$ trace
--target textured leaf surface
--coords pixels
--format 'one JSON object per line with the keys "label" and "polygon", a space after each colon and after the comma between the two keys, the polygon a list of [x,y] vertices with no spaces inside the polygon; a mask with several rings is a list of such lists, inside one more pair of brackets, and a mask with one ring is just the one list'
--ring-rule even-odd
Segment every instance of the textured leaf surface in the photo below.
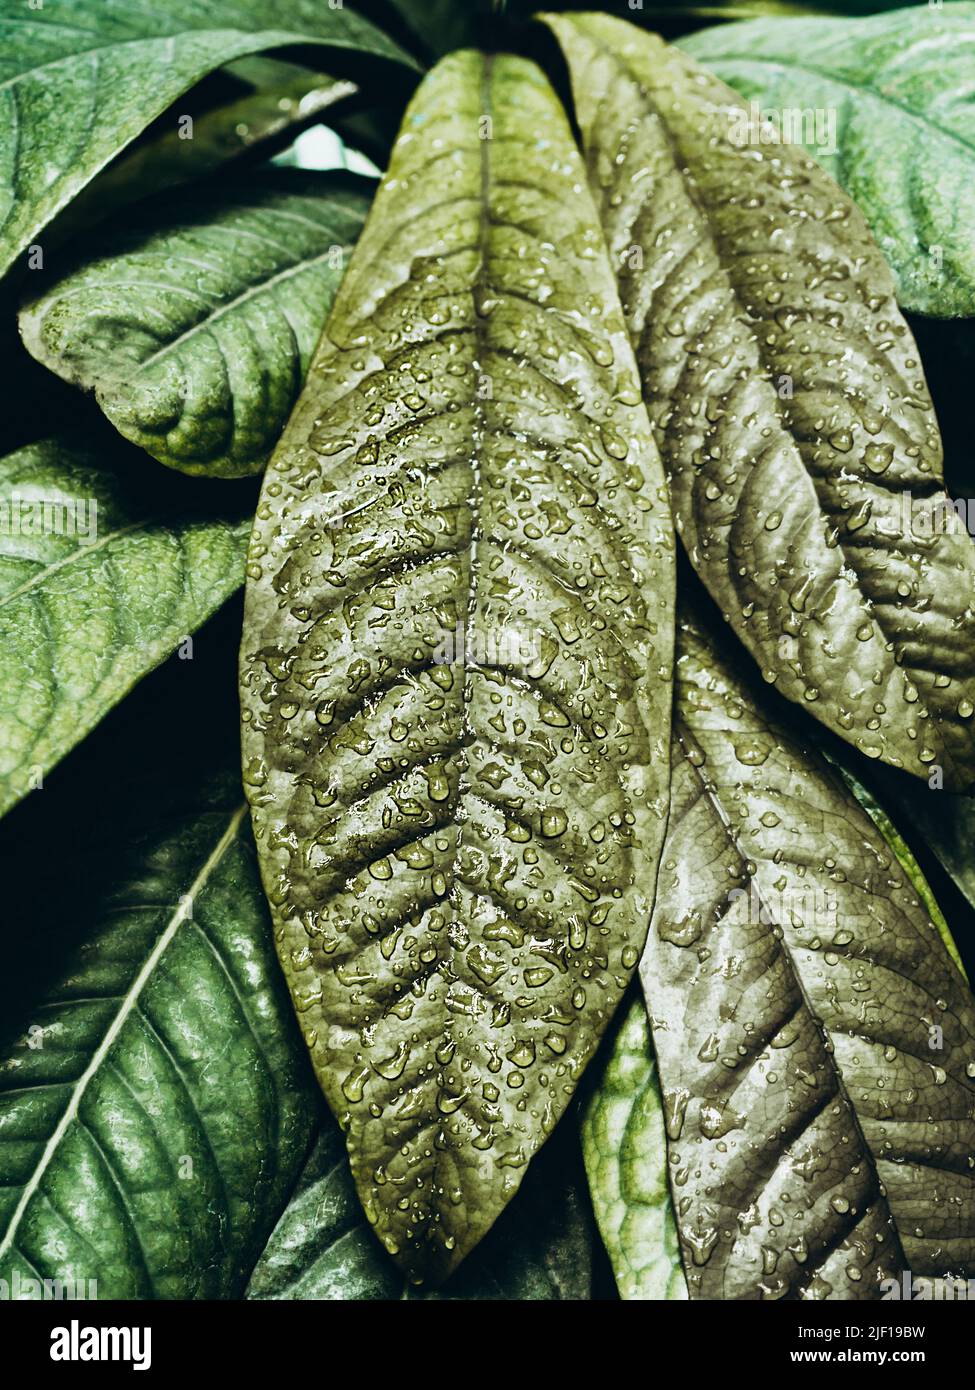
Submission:
{"label": "textured leaf surface", "polygon": [[273,1233],[248,1285],[248,1299],[383,1300],[410,1298],[525,1301],[586,1300],[591,1294],[591,1222],[568,1139],[572,1132],[560,1130],[529,1173],[521,1190],[475,1253],[440,1290],[424,1293],[413,1290],[378,1242],[366,1220],[349,1171],[343,1137],[330,1119],[303,1173],[298,1189]]}
{"label": "textured leaf surface", "polygon": [[582,1116],[582,1141],[589,1186],[600,1231],[612,1264],[620,1296],[625,1300],[687,1299],[687,1288],[678,1243],[677,1229],[668,1182],[666,1137],[660,1089],[643,999],[637,998],[621,1018],[602,1069]]}
{"label": "textured leaf surface", "polygon": [[112,463],[111,449],[94,448],[67,435],[27,446],[0,459],[0,776],[0,812],[14,804],[146,674],[193,632],[241,583],[250,523],[237,498],[215,518],[200,512],[200,496],[182,487],[148,486],[139,471],[146,460],[126,450]]}
{"label": "textured leaf surface", "polygon": [[[872,792],[848,769],[837,765],[838,770],[853,794],[870,816],[893,851],[929,916],[937,928],[949,954],[963,975],[968,978],[961,956],[932,890],[910,848]],[[950,798],[950,800],[965,800],[965,798]]]}
{"label": "textured leaf surface", "polygon": [[665,816],[672,620],[672,541],[660,469],[580,160],[555,97],[531,64],[464,53],[445,59],[420,90],[350,265],[300,403],[268,471],[251,553],[242,665],[245,773],[283,963],[326,1096],[346,1126],[353,1170],[367,1214],[411,1278],[444,1278],[491,1225],[565,1105],[633,971],[645,934]]}
{"label": "textured leaf surface", "polygon": [[975,4],[949,3],[920,13],[913,7],[856,21],[841,19],[762,20],[705,31],[681,40],[681,47],[751,102],[757,102],[782,130],[782,113],[790,112],[790,139],[802,143],[859,205],[896,276],[899,302],[908,309],[932,315],[975,315],[975,116],[971,95],[975,55]]}
{"label": "textured leaf surface", "polygon": [[271,10],[259,0],[168,0],[163,8],[141,0],[64,0],[33,9],[17,0],[0,1],[0,274],[93,176],[185,90],[215,68],[249,54],[288,45],[313,43],[411,65],[406,55],[349,7],[336,9],[313,0],[283,0]]}
{"label": "textured leaf surface", "polygon": [[261,470],[288,419],[374,189],[370,181],[277,168],[143,204],[137,212],[89,238],[79,251],[78,266],[30,301],[20,313],[24,342],[35,357],[67,380],[94,391],[103,410],[122,434],[164,463],[183,472],[234,477]]}
{"label": "textured leaf surface", "polygon": [[551,18],[567,54],[587,156],[658,441],[671,479],[675,516],[691,561],[769,680],[860,750],[923,776],[936,763],[954,785],[969,785],[975,775],[975,562],[973,542],[945,513],[940,439],[915,346],[895,304],[890,274],[855,205],[802,150],[761,142],[737,96],[675,49],[614,18]]}
{"label": "textured leaf surface", "polygon": [[817,755],[806,752],[764,715],[753,694],[689,620],[679,628],[671,813],[653,919],[641,969],[659,1062],[684,1259],[692,1295],[714,1298],[877,1298],[878,1281],[908,1268],[916,1275],[970,1274],[975,1265],[975,1007],[964,980],[897,858],[863,809]]}
{"label": "textured leaf surface", "polygon": [[[238,1296],[295,1182],[312,1136],[318,1098],[273,951],[272,934],[234,764],[233,719],[194,730],[197,708],[214,709],[212,688],[199,680],[215,638],[211,630],[193,662],[178,661],[135,694],[37,797],[4,823],[0,841],[5,862],[16,863],[21,876],[8,895],[8,910],[32,929],[9,934],[0,991],[0,1278],[96,1280],[99,1298],[224,1298]],[[55,877],[49,869],[50,818],[69,828]],[[227,772],[214,774],[210,748],[230,742]],[[233,649],[227,646],[226,673],[233,676]],[[219,690],[231,708],[233,685]]]}

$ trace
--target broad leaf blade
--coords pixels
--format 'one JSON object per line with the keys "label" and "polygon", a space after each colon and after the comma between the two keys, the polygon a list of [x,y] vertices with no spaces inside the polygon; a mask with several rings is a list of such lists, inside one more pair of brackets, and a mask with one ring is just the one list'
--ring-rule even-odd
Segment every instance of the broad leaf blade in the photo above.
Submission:
{"label": "broad leaf blade", "polygon": [[464,53],[443,61],[418,95],[345,278],[300,404],[269,467],[251,555],[242,661],[245,774],[283,963],[326,1096],[347,1129],[352,1166],[367,1214],[411,1278],[445,1278],[490,1226],[564,1107],[627,983],[646,931],[666,806],[673,549],[661,474],[580,161],[553,93],[531,64]]}
{"label": "broad leaf blade", "polygon": [[681,47],[765,113],[791,139],[802,144],[858,203],[894,272],[901,306],[921,313],[945,316],[975,316],[975,114],[971,104],[975,3],[950,3],[919,13],[914,7],[855,21],[840,19],[762,20],[705,31],[681,40]]}
{"label": "broad leaf blade", "polygon": [[103,410],[122,434],[165,464],[186,473],[233,477],[261,470],[287,422],[373,192],[373,184],[349,175],[323,175],[276,169],[145,203],[118,228],[112,226],[88,238],[79,252],[77,267],[37,293],[21,311],[22,338],[34,357],[66,379],[94,392]]}
{"label": "broad leaf blade", "polygon": [[[97,1282],[98,1298],[225,1298],[239,1296],[298,1175],[313,1133],[319,1103],[274,954],[270,926],[236,773],[233,721],[192,717],[233,707],[233,623],[226,643],[210,626],[192,663],[175,660],[113,716],[43,792],[2,826],[3,858],[19,868],[6,903],[13,921],[31,921],[31,931],[8,933],[2,978],[3,1026],[0,1032],[0,1277],[13,1298],[19,1280],[60,1279]],[[56,876],[49,873],[50,825],[69,827]],[[20,1297],[41,1297],[40,1290],[21,1281]],[[217,650],[223,662],[219,680],[211,679]]]}
{"label": "broad leaf blade", "polygon": [[215,68],[253,53],[298,44],[314,44],[347,53],[369,55],[412,67],[411,58],[350,9],[336,9],[312,0],[283,0],[270,11],[257,0],[220,0],[220,4],[171,0],[161,9],[139,0],[60,0],[60,4],[32,9],[16,0],[0,0],[0,273],[6,270],[43,227],[126,145],[183,92]]}
{"label": "broad leaf blade", "polygon": [[620,1295],[624,1300],[687,1299],[687,1288],[678,1243],[677,1229],[668,1182],[666,1133],[656,1065],[652,1050],[644,1002],[640,997],[621,1015],[592,1094],[586,1102],[581,1127],[584,1156],[595,1215],[613,1268]]}
{"label": "broad leaf blade", "polygon": [[43,782],[43,776],[150,670],[177,648],[241,583],[250,522],[239,497],[217,517],[203,515],[185,487],[148,487],[137,474],[144,459],[64,436],[29,445],[0,459],[0,642],[4,655],[0,679],[0,813]]}
{"label": "broad leaf blade", "polygon": [[591,1295],[592,1227],[569,1141],[571,1131],[561,1130],[533,1166],[517,1196],[474,1255],[440,1290],[417,1294],[376,1239],[365,1218],[345,1157],[345,1144],[338,1126],[329,1119],[307,1164],[298,1187],[254,1270],[245,1296],[252,1299],[355,1300],[422,1298],[474,1301],[520,1301],[587,1300]]}
{"label": "broad leaf blade", "polygon": [[641,968],[661,1073],[682,1242],[691,1294],[706,1297],[877,1298],[882,1280],[910,1269],[915,1275],[969,1274],[975,1266],[975,1079],[975,1008],[967,986],[898,860],[870,819],[827,765],[764,715],[755,696],[689,616],[679,627],[671,817],[653,920]]}
{"label": "broad leaf blade", "polygon": [[676,520],[691,561],[770,682],[863,752],[926,777],[936,767],[957,787],[975,778],[975,605],[975,550],[943,492],[940,438],[915,347],[894,301],[890,274],[857,209],[808,155],[758,132],[737,96],[677,50],[619,20],[593,15],[550,19],[568,57],[587,156],[658,441],[670,475]]}

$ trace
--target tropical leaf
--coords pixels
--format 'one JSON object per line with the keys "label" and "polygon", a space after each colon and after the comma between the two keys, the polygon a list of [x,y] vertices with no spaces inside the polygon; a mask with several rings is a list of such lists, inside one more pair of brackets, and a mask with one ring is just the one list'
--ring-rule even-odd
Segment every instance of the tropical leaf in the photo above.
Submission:
{"label": "tropical leaf", "polygon": [[178,125],[162,129],[159,134],[136,143],[93,179],[60,216],[56,224],[59,241],[104,220],[114,209],[202,177],[247,156],[253,158],[289,139],[328,110],[342,106],[357,90],[353,82],[336,79],[279,60],[255,58],[231,65],[233,76],[243,82],[250,78],[263,83],[196,116],[191,140],[182,138]]}
{"label": "tropical leaf", "polygon": [[60,0],[57,5],[32,8],[18,0],[0,0],[0,253],[0,275],[54,216],[143,129],[194,83],[219,66],[260,51],[299,44],[334,50],[332,57],[363,55],[413,67],[413,60],[366,21],[351,11],[308,0],[283,0],[273,8],[274,25],[262,0],[170,0],[161,8],[146,0]]}
{"label": "tropical leaf", "polygon": [[142,204],[123,224],[96,233],[81,247],[78,266],[35,295],[21,311],[21,332],[33,356],[66,379],[94,392],[103,410],[122,434],[168,466],[187,473],[232,477],[261,470],[288,419],[374,189],[372,183],[346,174],[323,175],[277,168]]}
{"label": "tropical leaf", "polygon": [[856,21],[828,18],[756,21],[707,30],[681,40],[681,47],[765,113],[787,137],[801,144],[856,200],[894,272],[900,305],[921,313],[945,316],[975,316],[975,110],[971,102],[972,50],[975,40],[975,3],[948,3],[919,12],[916,6]]}
{"label": "tropical leaf", "polygon": [[111,450],[66,435],[29,445],[0,459],[0,645],[5,656],[0,671],[0,813],[43,783],[44,775],[151,669],[178,647],[241,583],[250,521],[239,495],[216,518],[200,513],[201,493],[189,496],[186,487],[147,486],[138,454],[118,450],[113,471]]}
{"label": "tropical leaf", "polygon": [[569,1144],[570,1133],[563,1126],[528,1174],[519,1193],[475,1253],[442,1289],[424,1293],[413,1290],[375,1237],[364,1216],[346,1160],[344,1140],[336,1123],[327,1121],[295,1192],[254,1271],[245,1296],[254,1299],[359,1300],[424,1298],[472,1301],[585,1300],[591,1296],[592,1229]]}
{"label": "tropical leaf", "polygon": [[[10,1296],[42,1296],[31,1280],[81,1281],[85,1297],[94,1279],[98,1298],[223,1298],[239,1296],[296,1179],[313,1134],[318,1098],[279,971],[235,767],[232,721],[207,720],[195,731],[190,713],[213,706],[215,683],[200,680],[218,636],[210,631],[194,662],[173,661],[105,724],[42,795],[3,823],[4,861],[18,866],[6,900],[12,921],[30,921],[31,930],[8,933],[0,993],[0,1275]],[[61,839],[57,875],[50,872],[50,824],[71,828]],[[233,672],[232,647],[221,654],[227,675]],[[219,684],[229,706],[234,691]]]}
{"label": "tropical leaf", "polygon": [[638,998],[621,1014],[592,1093],[585,1105],[581,1128],[584,1157],[595,1214],[614,1271],[620,1295],[625,1300],[687,1299],[687,1286],[678,1244],[677,1228],[668,1183],[666,1137],[659,1083],[643,999]]}
{"label": "tropical leaf", "polygon": [[917,1275],[971,1274],[975,1267],[975,1007],[967,986],[901,864],[875,826],[827,764],[774,722],[690,615],[679,626],[671,814],[651,928],[641,967],[661,1076],[684,1261],[692,1296],[716,1298],[877,1298],[880,1281],[909,1269]]}
{"label": "tropical leaf", "polygon": [[282,961],[324,1091],[347,1132],[352,1168],[367,1215],[411,1279],[444,1279],[493,1223],[562,1110],[629,980],[645,935],[666,809],[673,558],[663,480],[580,160],[555,96],[532,64],[466,52],[448,57],[420,88],[345,278],[299,405],[269,467],[251,551],[242,657],[245,774]]}
{"label": "tropical leaf", "polygon": [[963,788],[975,778],[975,605],[975,550],[943,492],[940,439],[915,347],[894,301],[890,274],[857,208],[804,152],[778,142],[723,84],[661,41],[611,17],[549,17],[567,55],[588,164],[661,451],[669,472],[677,524],[691,561],[769,681],[866,754]]}

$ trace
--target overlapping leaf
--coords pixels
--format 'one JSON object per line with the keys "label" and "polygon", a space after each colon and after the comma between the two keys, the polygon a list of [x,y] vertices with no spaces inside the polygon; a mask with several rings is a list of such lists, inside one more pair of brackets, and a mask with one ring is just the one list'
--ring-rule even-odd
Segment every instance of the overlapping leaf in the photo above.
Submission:
{"label": "overlapping leaf", "polygon": [[343,174],[325,175],[276,168],[145,204],[122,224],[92,235],[80,250],[77,267],[40,291],[21,312],[21,330],[27,347],[37,359],[68,380],[95,391],[99,404],[121,433],[167,465],[187,473],[234,477],[261,470],[287,421],[374,190],[371,182]]}
{"label": "overlapping leaf", "polygon": [[561,1129],[529,1173],[519,1193],[475,1253],[441,1290],[414,1291],[377,1241],[364,1216],[349,1170],[341,1131],[330,1118],[317,1143],[295,1193],[252,1274],[246,1297],[254,1299],[347,1300],[399,1300],[410,1297],[471,1301],[524,1301],[585,1300],[591,1296],[592,1225],[578,1177],[578,1154],[570,1148],[571,1130]]}
{"label": "overlapping leaf", "polygon": [[178,123],[133,145],[82,190],[57,221],[58,239],[70,237],[102,220],[117,207],[203,177],[265,149],[269,151],[332,108],[338,108],[357,91],[355,83],[326,76],[277,59],[253,58],[229,66],[234,78],[252,88],[243,94],[218,104],[195,117],[191,139],[183,138]]}
{"label": "overlapping leaf", "polygon": [[137,681],[181,644],[241,583],[250,521],[238,497],[216,517],[204,513],[185,487],[147,486],[143,456],[66,436],[26,446],[0,460],[0,766],[0,812],[43,783],[43,775],[71,749]]}
{"label": "overlapping leaf", "polygon": [[646,931],[666,806],[673,550],[662,476],[581,164],[553,93],[531,64],[464,53],[443,61],[408,111],[394,157],[347,273],[300,403],[268,471],[250,558],[242,668],[245,774],[282,960],[325,1093],[347,1130],[352,1167],[366,1213],[411,1279],[445,1277],[490,1227],[565,1105],[632,973]]}
{"label": "overlapping leaf", "polygon": [[658,441],[670,474],[676,519],[690,559],[770,682],[868,755],[964,787],[975,778],[975,550],[942,490],[941,443],[916,349],[895,303],[890,274],[856,206],[804,152],[777,142],[720,81],[659,40],[609,16],[551,17],[566,52],[589,166]]}
{"label": "overlapping leaf", "polygon": [[858,203],[894,272],[902,306],[928,315],[975,315],[975,113],[971,100],[975,20],[975,3],[947,3],[919,12],[915,6],[853,22],[843,19],[761,20],[704,31],[682,40],[680,46],[762,110],[788,138],[803,145]]}
{"label": "overlapping leaf", "polygon": [[[192,720],[190,711],[217,714],[214,682],[200,678],[217,637],[208,629],[208,643],[192,663],[175,662],[147,701],[145,687],[100,731],[51,787],[2,826],[3,860],[18,867],[6,901],[10,920],[0,992],[0,1274],[7,1296],[40,1298],[43,1280],[61,1281],[84,1298],[225,1298],[238,1296],[299,1174],[320,1102],[278,968],[237,775],[232,722]],[[50,872],[51,826],[58,827],[58,873]],[[230,758],[219,767],[210,754],[229,745]],[[219,694],[231,703],[234,688],[219,681]],[[232,677],[232,647],[223,654]]]}
{"label": "overlapping leaf", "polygon": [[679,628],[671,814],[650,934],[641,967],[660,1069],[670,1144],[669,1160],[691,1296],[877,1298],[883,1281],[909,1268],[915,1275],[970,1274],[975,1266],[975,1006],[960,972],[892,849],[839,779],[764,714],[751,691],[689,618]]}
{"label": "overlapping leaf", "polygon": [[619,1020],[600,1074],[596,1078],[582,1118],[583,1149],[595,1215],[613,1268],[620,1295],[625,1300],[687,1299],[687,1287],[678,1245],[677,1228],[668,1184],[666,1134],[656,1064],[652,1052],[644,1001],[638,997]]}
{"label": "overlapping leaf", "polygon": [[168,0],[163,8],[145,0],[59,0],[58,4],[32,7],[17,0],[0,0],[0,273],[6,270],[43,227],[123,148],[184,91],[213,69],[249,54],[290,45],[314,44],[350,54],[365,54],[411,67],[412,60],[350,7],[335,7],[312,0],[281,0],[271,11],[259,0]]}

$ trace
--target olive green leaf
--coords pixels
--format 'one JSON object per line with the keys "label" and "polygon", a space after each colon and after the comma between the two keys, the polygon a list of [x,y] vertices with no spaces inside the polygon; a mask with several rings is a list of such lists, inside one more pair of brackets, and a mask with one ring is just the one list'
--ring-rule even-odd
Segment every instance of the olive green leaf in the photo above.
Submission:
{"label": "olive green leaf", "polygon": [[43,783],[43,776],[149,671],[181,644],[241,583],[250,521],[239,497],[216,517],[200,513],[192,485],[148,486],[135,451],[93,445],[65,435],[31,444],[0,459],[0,780],[0,813]]}
{"label": "olive green leaf", "polygon": [[660,1070],[684,1262],[692,1295],[713,1298],[877,1298],[881,1281],[909,1269],[920,1277],[975,1272],[975,1002],[897,856],[829,765],[765,715],[756,697],[690,615],[682,615],[678,634],[671,813],[654,912],[641,970]]}
{"label": "olive green leaf", "polygon": [[374,192],[373,183],[347,174],[328,175],[272,168],[235,180],[145,202],[118,227],[109,227],[90,236],[80,251],[79,264],[27,303],[21,313],[22,339],[35,358],[69,381],[94,390],[102,409],[122,434],[168,466],[190,474],[235,477],[262,469],[291,412],[347,260]]}
{"label": "olive green leaf", "polygon": [[330,1118],[326,1123],[295,1192],[255,1268],[245,1296],[252,1299],[347,1300],[398,1300],[412,1298],[521,1301],[586,1300],[591,1296],[592,1225],[569,1143],[571,1131],[562,1126],[529,1172],[520,1191],[473,1256],[439,1291],[414,1291],[377,1240],[365,1219],[345,1158],[345,1144],[339,1128]]}
{"label": "olive green leaf", "polygon": [[164,7],[141,0],[59,0],[59,4],[33,8],[19,0],[0,0],[0,274],[5,271],[42,228],[124,147],[194,83],[219,66],[259,51],[309,43],[347,56],[360,54],[413,68],[413,60],[349,7],[337,9],[316,0],[282,0],[270,8],[260,0],[168,0]]}
{"label": "olive green leaf", "polygon": [[625,1300],[687,1299],[687,1286],[678,1244],[677,1229],[668,1183],[666,1138],[659,1084],[643,1000],[638,998],[618,1017],[602,1068],[582,1115],[582,1143],[591,1196],[599,1228],[614,1271],[620,1295]]}
{"label": "olive green leaf", "polygon": [[899,302],[906,308],[932,315],[975,316],[975,113],[971,100],[975,3],[950,3],[921,10],[916,6],[859,20],[824,18],[756,21],[707,30],[681,40],[681,47],[713,71],[770,119],[788,139],[801,143],[857,202],[894,272]]}
{"label": "olive green leaf", "polygon": [[[129,803],[108,836],[92,838],[86,797],[68,843],[81,835],[86,853],[59,860],[58,873],[71,892],[59,893],[45,870],[32,887],[30,942],[58,940],[69,923],[71,938],[29,996],[21,991],[5,1000],[5,1033],[0,1043],[0,1277],[14,1297],[41,1297],[40,1287],[22,1281],[59,1280],[103,1299],[237,1297],[293,1185],[311,1137],[315,1092],[277,967],[244,806],[226,800],[240,794],[229,777],[222,787],[195,787],[200,807],[147,828]],[[172,764],[146,774],[147,790],[173,777]],[[193,788],[197,769],[191,763],[179,776]]]}
{"label": "olive green leaf", "polygon": [[690,559],[768,680],[867,755],[964,787],[975,779],[975,549],[942,490],[941,443],[916,349],[894,301],[890,274],[856,206],[803,151],[776,142],[729,89],[658,38],[607,16],[549,17],[567,55],[588,164],[661,452],[670,475],[677,524]]}
{"label": "olive green leaf", "polygon": [[494,1222],[560,1114],[631,976],[645,936],[666,812],[674,553],[662,474],[581,162],[556,98],[534,65],[465,51],[442,61],[416,97],[338,296],[300,402],[268,470],[250,555],[241,666],[245,774],[281,958],[325,1094],[347,1132],[352,1168],[367,1215],[411,1280],[445,1278]]}

